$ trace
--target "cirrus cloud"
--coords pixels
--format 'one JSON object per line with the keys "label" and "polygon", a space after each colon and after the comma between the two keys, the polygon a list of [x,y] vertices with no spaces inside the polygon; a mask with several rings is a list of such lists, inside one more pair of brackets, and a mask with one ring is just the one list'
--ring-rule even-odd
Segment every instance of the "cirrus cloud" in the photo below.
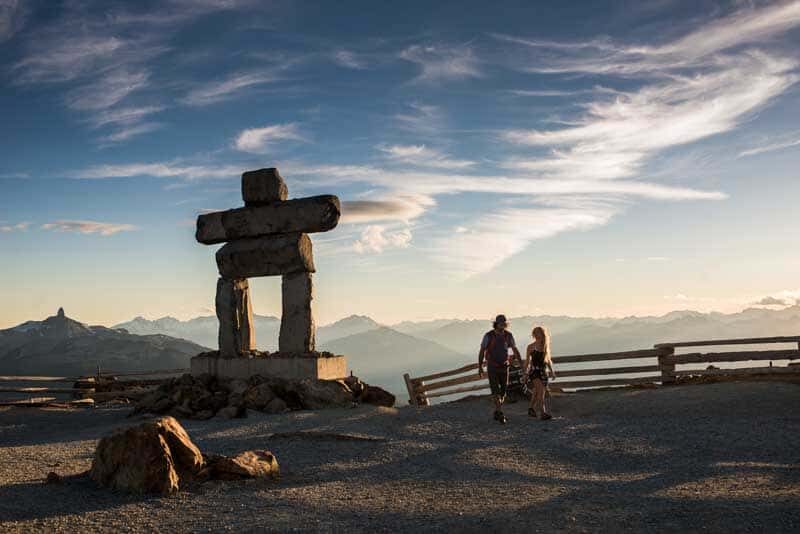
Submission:
{"label": "cirrus cloud", "polygon": [[122,232],[133,231],[139,228],[130,224],[111,223],[87,220],[58,220],[51,223],[43,224],[41,228],[45,230],[50,230],[62,232],[67,232],[83,234],[98,234],[102,236],[110,236]]}

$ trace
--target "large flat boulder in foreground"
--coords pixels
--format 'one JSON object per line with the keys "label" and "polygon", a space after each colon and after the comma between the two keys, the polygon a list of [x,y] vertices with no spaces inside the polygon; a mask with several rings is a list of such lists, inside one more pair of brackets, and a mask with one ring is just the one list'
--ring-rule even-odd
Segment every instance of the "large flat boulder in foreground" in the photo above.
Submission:
{"label": "large flat boulder in foreground", "polygon": [[214,244],[246,238],[288,233],[304,233],[323,232],[335,228],[338,223],[341,212],[339,198],[333,195],[318,196],[270,203],[260,206],[252,206],[205,214],[198,216],[196,234],[197,241],[206,244]]}
{"label": "large flat boulder in foreground", "polygon": [[216,260],[219,272],[223,278],[234,279],[239,279],[262,276],[272,276],[305,272],[314,272],[314,266],[311,239],[305,234],[290,234],[279,236],[245,239],[228,243],[217,251]]}
{"label": "large flat boulder in foreground", "polygon": [[204,465],[202,454],[179,423],[173,417],[163,417],[135,427],[119,430],[110,436],[102,438],[98,443],[89,476],[99,484],[112,489],[133,493],[155,493],[166,495],[179,491],[181,478],[190,478],[200,473]]}
{"label": "large flat boulder in foreground", "polygon": [[104,437],[98,443],[89,476],[102,486],[130,493],[154,493],[164,495],[173,494],[192,481],[202,482],[210,479],[227,480],[247,478],[278,478],[279,468],[276,458],[268,451],[246,451],[234,457],[215,455],[203,455],[177,420],[167,416],[114,432],[111,436]]}

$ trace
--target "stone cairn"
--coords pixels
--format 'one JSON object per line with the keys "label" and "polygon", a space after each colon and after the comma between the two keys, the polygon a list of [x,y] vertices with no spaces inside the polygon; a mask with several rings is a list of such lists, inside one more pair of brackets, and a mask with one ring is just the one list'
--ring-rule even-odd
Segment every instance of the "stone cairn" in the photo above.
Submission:
{"label": "stone cairn", "polygon": [[215,304],[219,325],[219,358],[248,357],[256,351],[248,278],[262,276],[282,276],[282,315],[279,339],[279,353],[312,354],[315,350],[315,325],[312,311],[314,262],[311,241],[307,233],[329,231],[337,226],[340,216],[340,201],[334,194],[287,200],[288,188],[276,168],[245,172],[242,176],[242,195],[246,207],[200,215],[197,220],[196,240],[205,245],[227,243],[215,254],[220,277],[217,284]]}

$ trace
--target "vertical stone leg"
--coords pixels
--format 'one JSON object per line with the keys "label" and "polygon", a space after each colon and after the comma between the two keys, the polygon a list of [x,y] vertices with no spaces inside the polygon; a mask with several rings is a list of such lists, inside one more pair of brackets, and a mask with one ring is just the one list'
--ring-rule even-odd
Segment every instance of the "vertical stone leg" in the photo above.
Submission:
{"label": "vertical stone leg", "polygon": [[312,273],[304,273],[287,274],[282,276],[282,316],[279,340],[279,351],[284,352],[311,352],[315,350],[315,327],[311,305],[313,297],[313,286]]}
{"label": "vertical stone leg", "polygon": [[249,285],[247,279],[232,279],[220,278],[218,281],[215,305],[217,317],[219,321],[219,334],[218,339],[220,356],[228,358],[236,357],[255,349],[255,334],[253,326],[252,305],[249,290]]}

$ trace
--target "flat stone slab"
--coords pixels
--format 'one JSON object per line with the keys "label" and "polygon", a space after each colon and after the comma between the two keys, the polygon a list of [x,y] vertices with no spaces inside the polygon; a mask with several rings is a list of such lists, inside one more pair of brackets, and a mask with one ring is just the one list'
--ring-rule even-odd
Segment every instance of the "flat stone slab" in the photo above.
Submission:
{"label": "flat stone slab", "polygon": [[198,216],[196,231],[196,241],[205,244],[214,244],[246,238],[288,233],[308,233],[329,231],[337,226],[341,212],[339,198],[333,195],[318,196],[271,203],[261,206],[252,206],[205,214]]}
{"label": "flat stone slab", "polygon": [[311,239],[305,234],[290,234],[286,235],[237,240],[226,244],[216,254],[216,260],[219,272],[223,278],[236,279],[263,276],[272,276],[315,271]]}
{"label": "flat stone slab", "polygon": [[221,378],[246,380],[253,376],[274,377],[290,380],[301,380],[309,378],[324,380],[336,380],[345,378],[347,374],[346,358],[342,356],[325,355],[320,353],[312,353],[302,356],[274,354],[266,356],[257,356],[230,358],[221,358],[215,353],[208,353],[192,357],[190,364],[190,371],[193,376],[198,376],[205,373]]}

